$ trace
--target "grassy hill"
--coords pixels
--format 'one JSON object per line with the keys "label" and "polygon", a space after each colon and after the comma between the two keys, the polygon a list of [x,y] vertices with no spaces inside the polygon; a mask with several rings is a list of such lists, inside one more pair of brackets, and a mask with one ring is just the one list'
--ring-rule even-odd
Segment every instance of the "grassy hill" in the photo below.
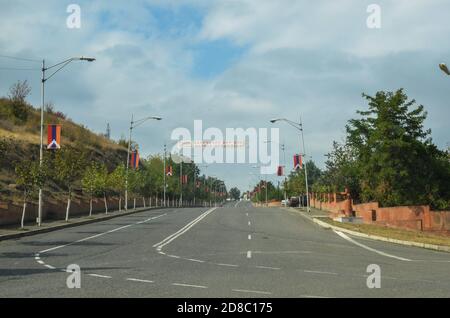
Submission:
{"label": "grassy hill", "polygon": [[[16,100],[12,98],[0,98],[0,201],[18,203],[22,201],[22,191],[16,184],[15,165],[22,160],[39,160],[40,128],[40,109],[35,108],[22,100]],[[111,170],[120,163],[126,161],[126,143],[110,140],[102,135],[94,133],[82,125],[75,123],[63,114],[54,110],[52,106],[47,106],[44,117],[44,144],[47,140],[46,124],[62,124],[61,142],[63,147],[83,148],[88,154],[90,160],[104,162]],[[54,182],[50,182],[46,187],[47,199],[64,202],[64,192],[61,186]]]}

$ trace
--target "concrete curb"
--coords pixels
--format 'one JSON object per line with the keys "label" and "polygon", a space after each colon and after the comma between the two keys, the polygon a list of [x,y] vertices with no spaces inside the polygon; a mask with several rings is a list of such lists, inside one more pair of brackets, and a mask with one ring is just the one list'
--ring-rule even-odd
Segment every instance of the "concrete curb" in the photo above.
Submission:
{"label": "concrete curb", "polygon": [[15,233],[0,235],[0,241],[8,240],[13,239],[45,233],[67,228],[99,222],[112,219],[118,217],[139,213],[147,211],[161,209],[166,209],[170,207],[149,207],[147,208],[139,208],[135,210],[129,212],[125,212],[121,213],[113,212],[112,213],[118,213],[113,215],[105,215],[97,218],[78,221],[73,223],[61,224],[44,228],[23,232]]}
{"label": "concrete curb", "polygon": [[398,244],[412,247],[416,247],[428,249],[438,251],[446,252],[450,253],[450,247],[438,245],[422,243],[409,241],[406,241],[373,235],[358,232],[350,230],[329,224],[323,221],[319,220],[320,217],[312,217],[303,213],[302,211],[298,211],[290,209],[287,211],[296,212],[305,217],[311,220],[315,223],[324,228],[331,229],[359,237],[375,240]]}

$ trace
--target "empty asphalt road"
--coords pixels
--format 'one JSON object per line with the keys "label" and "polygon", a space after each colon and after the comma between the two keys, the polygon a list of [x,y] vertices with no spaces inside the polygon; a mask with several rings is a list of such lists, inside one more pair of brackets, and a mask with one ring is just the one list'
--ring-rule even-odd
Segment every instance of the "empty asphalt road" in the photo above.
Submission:
{"label": "empty asphalt road", "polygon": [[[372,297],[450,297],[450,254],[345,236],[319,227],[298,213],[276,208],[254,208],[246,201],[215,208],[196,208],[151,210],[100,222],[14,240],[0,242],[0,297]],[[64,271],[70,263],[81,267],[81,289],[69,289],[65,283],[69,274]],[[368,288],[366,281],[369,274],[366,267],[375,263],[381,270],[381,288]]]}

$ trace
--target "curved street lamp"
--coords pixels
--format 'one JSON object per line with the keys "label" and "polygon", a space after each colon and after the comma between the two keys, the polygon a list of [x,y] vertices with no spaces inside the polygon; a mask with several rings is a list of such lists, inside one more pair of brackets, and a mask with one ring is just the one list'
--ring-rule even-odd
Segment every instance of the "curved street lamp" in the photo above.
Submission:
{"label": "curved street lamp", "polygon": [[127,151],[126,175],[125,180],[125,210],[129,209],[128,208],[128,174],[129,168],[130,154],[131,146],[132,130],[138,126],[149,120],[155,120],[159,121],[162,120],[162,117],[156,116],[149,116],[138,120],[134,120],[134,115],[132,114],[130,126],[129,131],[129,139]]}
{"label": "curved street lamp", "polygon": [[[278,118],[270,120],[271,123],[275,123],[281,121],[288,123],[290,125],[296,129],[300,131],[301,135],[300,136],[302,141],[304,156],[306,156],[305,145],[304,138],[302,121],[298,122],[298,123],[288,119],[284,118]],[[308,182],[307,166],[305,161],[304,169],[305,171],[306,197],[307,201],[307,211],[309,214],[310,210],[309,189]]]}
{"label": "curved street lamp", "polygon": [[[92,62],[96,60],[95,58],[91,57],[86,57],[83,56],[79,57],[74,57],[70,58],[58,63],[51,66],[46,67],[45,60],[42,60],[42,66],[41,70],[42,74],[41,81],[41,111],[40,134],[40,167],[42,167],[43,157],[43,137],[44,115],[45,91],[45,83],[57,73],[69,64],[74,61],[83,61]],[[37,225],[41,227],[42,219],[42,204],[43,202],[42,187],[39,187],[38,213]],[[57,68],[56,70],[48,76],[46,76],[46,71]]]}
{"label": "curved street lamp", "polygon": [[445,63],[441,63],[440,62],[439,67],[445,74],[450,76],[450,71]]}

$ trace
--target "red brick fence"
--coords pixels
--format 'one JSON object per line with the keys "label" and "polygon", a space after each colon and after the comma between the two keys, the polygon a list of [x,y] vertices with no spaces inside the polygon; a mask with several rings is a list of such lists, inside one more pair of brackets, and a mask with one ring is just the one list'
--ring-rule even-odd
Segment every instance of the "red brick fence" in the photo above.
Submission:
{"label": "red brick fence", "polygon": [[379,207],[378,202],[374,202],[359,204],[354,204],[352,200],[347,198],[345,194],[320,194],[312,193],[310,201],[311,206],[320,209],[330,211],[330,216],[333,217],[344,215],[352,215],[363,218],[364,223],[382,225],[390,227],[424,231],[432,231],[450,235],[450,211],[432,211],[429,206],[408,206],[386,207]]}

